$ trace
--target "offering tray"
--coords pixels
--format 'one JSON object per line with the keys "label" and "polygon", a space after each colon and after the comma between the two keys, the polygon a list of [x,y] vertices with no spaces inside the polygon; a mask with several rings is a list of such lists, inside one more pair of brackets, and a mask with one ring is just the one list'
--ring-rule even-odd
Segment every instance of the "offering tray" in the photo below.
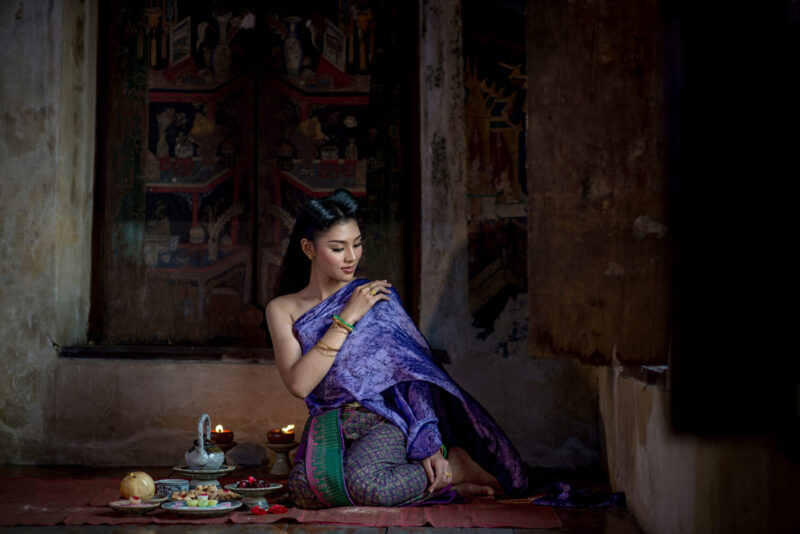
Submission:
{"label": "offering tray", "polygon": [[216,477],[226,475],[237,468],[234,466],[223,465],[218,468],[206,470],[191,469],[187,466],[173,467],[173,471],[187,476],[191,476],[192,478],[189,483],[189,487],[192,488],[199,485],[213,484],[220,487],[220,484]]}
{"label": "offering tray", "polygon": [[200,506],[188,506],[184,501],[173,501],[167,502],[161,505],[162,508],[180,515],[187,517],[212,517],[226,515],[232,512],[243,505],[240,501],[235,500],[233,501],[224,501],[214,506],[198,507]]}
{"label": "offering tray", "polygon": [[242,503],[247,509],[257,506],[266,509],[269,505],[265,495],[271,495],[276,493],[283,488],[283,484],[270,483],[269,487],[255,488],[243,488],[239,487],[235,484],[228,484],[223,488],[228,490],[233,491],[243,496]]}
{"label": "offering tray", "polygon": [[295,441],[284,443],[273,443],[269,441],[265,443],[267,447],[274,451],[275,455],[274,463],[270,471],[270,475],[281,477],[288,475],[292,469],[292,465],[289,459],[288,454],[291,450],[298,446],[299,442]]}

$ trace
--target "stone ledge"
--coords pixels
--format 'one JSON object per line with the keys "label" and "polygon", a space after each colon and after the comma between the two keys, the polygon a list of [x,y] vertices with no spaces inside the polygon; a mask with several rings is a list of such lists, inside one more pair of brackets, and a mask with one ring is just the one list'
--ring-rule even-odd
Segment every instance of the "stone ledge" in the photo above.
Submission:
{"label": "stone ledge", "polygon": [[59,356],[63,358],[80,358],[103,359],[190,361],[274,364],[274,354],[272,348],[260,347],[229,347],[195,346],[115,345],[79,345],[59,348]]}
{"label": "stone ledge", "polygon": [[[115,359],[138,360],[199,361],[206,362],[264,363],[274,365],[274,352],[271,348],[251,347],[176,346],[122,345],[80,345],[59,348],[59,357],[66,358]],[[448,351],[439,349],[432,349],[433,360],[440,365],[452,363]]]}

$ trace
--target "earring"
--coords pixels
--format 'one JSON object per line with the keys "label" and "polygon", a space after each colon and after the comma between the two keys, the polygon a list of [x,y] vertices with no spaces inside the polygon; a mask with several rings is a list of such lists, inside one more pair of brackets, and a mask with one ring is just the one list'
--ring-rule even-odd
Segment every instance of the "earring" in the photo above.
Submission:
{"label": "earring", "polygon": [[308,257],[310,261],[314,261],[314,256],[312,255],[308,255]]}

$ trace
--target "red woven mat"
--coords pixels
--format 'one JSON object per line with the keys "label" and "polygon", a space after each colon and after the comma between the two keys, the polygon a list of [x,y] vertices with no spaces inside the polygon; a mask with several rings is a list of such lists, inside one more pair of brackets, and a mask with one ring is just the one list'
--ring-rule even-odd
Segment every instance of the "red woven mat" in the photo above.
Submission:
{"label": "red woven mat", "polygon": [[545,529],[550,528],[559,528],[564,525],[552,508],[527,504],[507,504],[486,500],[477,500],[467,504],[436,505],[419,507],[395,508],[365,507],[345,507],[322,510],[303,510],[292,508],[287,514],[258,516],[245,512],[234,513],[230,520],[235,523],[269,523],[289,518],[301,523],[370,526],[379,527],[419,527],[429,525],[435,527],[469,527]]}
{"label": "red woven mat", "polygon": [[[112,481],[105,480],[45,480],[26,478],[4,479],[0,485],[0,525],[54,525],[60,522],[74,510],[89,506],[91,499]],[[118,485],[119,481],[113,481]]]}
{"label": "red woven mat", "polygon": [[245,511],[220,517],[190,519],[160,509],[138,517],[123,516],[106,506],[108,502],[118,499],[119,479],[103,479],[44,480],[30,478],[4,479],[0,485],[0,526],[27,525],[53,525],[61,523],[70,525],[131,524],[199,524],[248,523],[263,524],[289,520],[301,523],[387,527],[391,526],[414,527],[429,525],[436,527],[547,528],[561,528],[562,522],[552,508],[525,503],[506,503],[480,499],[467,504],[440,505],[404,508],[346,507],[314,511],[291,508],[287,514],[254,515]]}

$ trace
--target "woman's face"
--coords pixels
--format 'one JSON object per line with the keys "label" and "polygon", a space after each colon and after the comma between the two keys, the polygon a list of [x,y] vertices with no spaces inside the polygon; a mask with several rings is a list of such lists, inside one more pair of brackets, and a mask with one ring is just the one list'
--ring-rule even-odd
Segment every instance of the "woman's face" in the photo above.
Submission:
{"label": "woman's face", "polygon": [[318,270],[333,279],[340,281],[349,281],[353,279],[357,265],[361,258],[363,253],[361,233],[358,224],[353,220],[349,220],[331,227],[328,231],[319,235],[313,242],[314,261]]}

